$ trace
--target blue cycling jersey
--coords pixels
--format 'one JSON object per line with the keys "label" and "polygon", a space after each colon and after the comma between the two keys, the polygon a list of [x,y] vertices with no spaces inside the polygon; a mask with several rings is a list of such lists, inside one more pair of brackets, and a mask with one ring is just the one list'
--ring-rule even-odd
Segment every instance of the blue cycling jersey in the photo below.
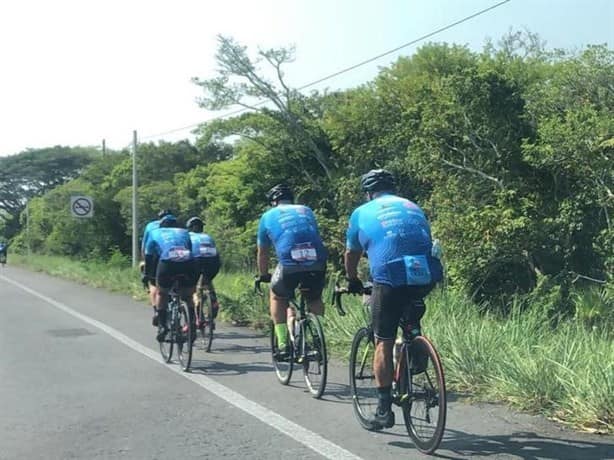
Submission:
{"label": "blue cycling jersey", "polygon": [[149,235],[152,231],[158,228],[159,228],[160,222],[160,221],[156,219],[149,222],[146,226],[144,230],[144,231],[141,244],[141,251],[144,253],[148,241]]}
{"label": "blue cycling jersey", "polygon": [[192,246],[192,258],[201,258],[214,257],[218,255],[217,249],[214,241],[212,237],[205,233],[201,233],[189,232],[191,240]]}
{"label": "blue cycling jersey", "polygon": [[257,236],[258,246],[264,248],[274,246],[279,263],[283,266],[308,267],[317,264],[325,264],[327,257],[327,252],[321,239],[315,217],[311,209],[307,206],[294,204],[281,204],[265,212],[260,219]]}
{"label": "blue cycling jersey", "polygon": [[178,228],[159,227],[150,232],[145,250],[145,255],[151,255],[156,256],[162,261],[180,262],[192,260],[192,246],[189,233],[186,229]]}
{"label": "blue cycling jersey", "polygon": [[369,260],[370,272],[373,281],[395,287],[406,285],[424,285],[440,281],[442,277],[442,268],[439,260],[431,256],[432,243],[430,227],[422,209],[411,201],[391,194],[383,194],[355,209],[350,218],[346,246],[349,251],[366,251]]}

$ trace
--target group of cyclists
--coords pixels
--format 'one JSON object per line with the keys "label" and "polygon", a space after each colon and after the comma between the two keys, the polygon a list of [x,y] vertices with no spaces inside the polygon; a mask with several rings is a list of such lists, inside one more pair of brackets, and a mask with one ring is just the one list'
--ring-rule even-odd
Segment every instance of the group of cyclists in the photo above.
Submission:
{"label": "group of cyclists", "polygon": [[[388,170],[374,169],[363,175],[359,181],[367,202],[354,210],[350,217],[346,235],[345,269],[349,293],[362,294],[364,287],[358,275],[358,265],[362,256],[367,255],[372,284],[371,313],[376,345],[373,365],[379,402],[372,422],[384,428],[392,427],[395,422],[392,409],[393,347],[401,317],[409,318],[411,334],[420,335],[420,321],[425,311],[424,298],[443,277],[443,267],[433,247],[430,226],[423,210],[410,200],[397,196],[394,177]],[[288,308],[290,299],[299,285],[303,289],[309,310],[316,315],[324,315],[322,293],[325,283],[327,251],[320,234],[314,212],[307,206],[294,203],[294,193],[286,184],[277,184],[267,192],[266,197],[271,207],[260,218],[257,234],[257,253],[258,281],[270,283],[270,312],[277,341],[276,360],[285,360],[291,354],[288,323],[293,310]],[[162,341],[167,334],[165,316],[169,290],[177,276],[182,295],[191,309],[194,304],[193,296],[198,278],[209,284],[213,293],[212,281],[220,266],[220,258],[212,238],[203,232],[203,221],[196,216],[188,220],[184,229],[169,210],[165,210],[145,228],[142,247],[145,260],[145,280],[149,285],[151,302],[155,307],[153,324],[158,327],[157,340]],[[269,270],[269,253],[272,247],[279,262],[271,274]]]}

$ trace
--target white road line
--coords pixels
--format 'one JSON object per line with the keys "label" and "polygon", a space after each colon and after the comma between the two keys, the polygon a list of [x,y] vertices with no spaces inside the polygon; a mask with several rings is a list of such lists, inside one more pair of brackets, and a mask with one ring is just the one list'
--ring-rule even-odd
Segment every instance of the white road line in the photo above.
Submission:
{"label": "white road line", "polygon": [[44,295],[10,278],[0,275],[1,279],[46,302],[60,310],[88,324],[97,328],[130,348],[163,365],[168,369],[197,384],[213,394],[279,431],[323,456],[332,460],[344,459],[351,460],[361,460],[361,458],[312,431],[297,424],[275,412],[245,397],[231,389],[201,374],[184,373],[178,366],[170,366],[164,363],[158,352],[146,347],[113,328],[101,322],[80,313],[62,303]]}

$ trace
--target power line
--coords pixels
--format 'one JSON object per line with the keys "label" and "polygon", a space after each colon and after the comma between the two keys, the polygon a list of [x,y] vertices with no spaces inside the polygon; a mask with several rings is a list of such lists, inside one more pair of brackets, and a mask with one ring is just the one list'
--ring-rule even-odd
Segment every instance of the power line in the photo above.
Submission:
{"label": "power line", "polygon": [[[348,72],[386,56],[438,34],[486,13],[495,9],[511,1],[512,0],[503,0],[496,4],[486,8],[447,25],[394,48],[390,50],[358,63],[330,74],[319,79],[304,85],[298,88],[299,91],[313,86]],[[203,123],[235,115],[250,110],[245,107],[231,112],[215,116],[201,122],[155,134],[143,137],[142,139],[149,139],[174,133],[197,127]],[[263,105],[267,100],[262,100],[254,104],[254,106]]]}

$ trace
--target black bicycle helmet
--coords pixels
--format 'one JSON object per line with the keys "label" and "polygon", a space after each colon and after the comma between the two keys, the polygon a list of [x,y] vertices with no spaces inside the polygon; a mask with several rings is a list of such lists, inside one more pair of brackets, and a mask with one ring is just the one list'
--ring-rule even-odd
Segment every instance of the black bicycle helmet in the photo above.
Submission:
{"label": "black bicycle helmet", "polygon": [[178,227],[178,223],[177,219],[174,215],[170,214],[165,214],[160,220],[160,224],[159,224],[161,228],[170,227]]}
{"label": "black bicycle helmet", "polygon": [[158,215],[158,219],[162,219],[163,217],[168,215],[172,215],[172,211],[169,209],[164,209],[160,211],[159,211]]}
{"label": "black bicycle helmet", "polygon": [[293,192],[288,185],[281,183],[283,184],[277,184],[266,193],[266,197],[269,202],[284,200],[292,201],[294,198]]}
{"label": "black bicycle helmet", "polygon": [[203,221],[200,217],[196,216],[189,218],[185,226],[189,229],[193,227],[195,227],[200,230],[202,230],[204,226],[204,222]]}
{"label": "black bicycle helmet", "polygon": [[395,181],[393,175],[389,171],[382,169],[374,169],[362,175],[360,183],[363,191],[368,192],[372,192],[394,190],[395,186]]}

